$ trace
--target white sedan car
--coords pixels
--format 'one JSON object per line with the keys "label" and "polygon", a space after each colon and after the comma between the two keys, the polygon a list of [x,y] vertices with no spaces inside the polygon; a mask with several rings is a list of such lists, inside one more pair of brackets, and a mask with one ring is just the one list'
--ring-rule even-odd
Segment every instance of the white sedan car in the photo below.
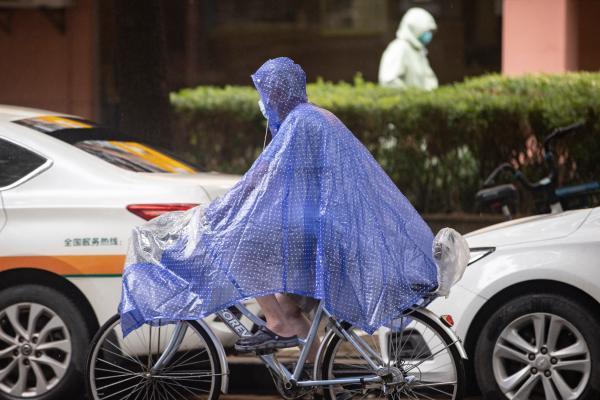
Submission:
{"label": "white sedan car", "polygon": [[485,399],[600,399],[600,341],[597,336],[600,332],[600,207],[525,218],[496,225],[465,235],[472,250],[472,264],[466,269],[463,279],[453,288],[449,298],[436,300],[430,307],[435,313],[454,315],[456,333],[463,339],[469,357],[470,377],[475,377]]}
{"label": "white sedan car", "polygon": [[[198,204],[205,204],[225,192],[238,180],[237,176],[198,172],[196,168],[166,153],[127,138],[123,135],[79,118],[37,110],[0,106],[0,398],[70,399],[82,386],[82,377],[89,341],[100,325],[116,312],[120,294],[121,274],[129,236],[132,228],[151,218],[167,211],[187,209]],[[216,334],[229,341],[232,337],[221,322],[209,321]]]}

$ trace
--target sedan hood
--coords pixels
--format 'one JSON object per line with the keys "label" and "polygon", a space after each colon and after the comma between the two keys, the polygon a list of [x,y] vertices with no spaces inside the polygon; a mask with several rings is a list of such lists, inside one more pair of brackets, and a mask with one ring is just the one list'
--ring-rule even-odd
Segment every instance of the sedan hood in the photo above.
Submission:
{"label": "sedan hood", "polygon": [[232,175],[215,172],[203,172],[191,174],[161,173],[138,173],[135,175],[142,176],[147,180],[162,181],[168,184],[199,185],[204,189],[211,200],[216,198],[224,194],[232,188],[239,180],[240,176],[236,175]]}
{"label": "sedan hood", "polygon": [[494,247],[548,240],[561,238],[569,235],[576,231],[583,223],[591,212],[591,209],[583,209],[563,212],[558,214],[546,214],[523,218],[518,219],[494,225],[472,232],[465,236],[471,248],[476,247]]}

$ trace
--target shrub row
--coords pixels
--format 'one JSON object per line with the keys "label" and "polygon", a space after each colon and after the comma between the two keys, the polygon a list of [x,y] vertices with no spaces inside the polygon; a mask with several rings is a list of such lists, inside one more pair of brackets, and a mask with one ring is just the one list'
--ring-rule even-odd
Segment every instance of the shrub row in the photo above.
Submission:
{"label": "shrub row", "polygon": [[[490,75],[443,87],[431,92],[382,88],[357,76],[352,83],[334,83],[320,80],[307,86],[310,101],[335,113],[369,149],[400,188],[421,212],[474,211],[474,194],[486,175],[499,163],[511,160],[519,165],[534,178],[542,177],[540,140],[554,128],[580,120],[586,121],[585,132],[560,143],[561,165],[561,179],[566,183],[590,180],[600,176],[600,73],[571,73],[560,75],[536,75],[511,78],[499,75]],[[179,151],[209,169],[238,173],[244,172],[262,149],[265,122],[257,106],[258,95],[252,87],[231,86],[221,87],[202,86],[196,88],[184,89],[172,94],[171,100],[179,127],[176,142]]]}

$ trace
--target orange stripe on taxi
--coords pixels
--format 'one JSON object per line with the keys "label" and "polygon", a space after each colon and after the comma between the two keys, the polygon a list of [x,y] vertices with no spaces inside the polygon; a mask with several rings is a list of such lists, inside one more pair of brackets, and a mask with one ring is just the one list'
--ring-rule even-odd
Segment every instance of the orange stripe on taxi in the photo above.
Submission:
{"label": "orange stripe on taxi", "polygon": [[22,268],[32,268],[44,270],[61,275],[113,275],[122,273],[125,259],[125,255],[92,255],[82,256],[71,255],[67,256],[16,256],[0,257],[0,271]]}

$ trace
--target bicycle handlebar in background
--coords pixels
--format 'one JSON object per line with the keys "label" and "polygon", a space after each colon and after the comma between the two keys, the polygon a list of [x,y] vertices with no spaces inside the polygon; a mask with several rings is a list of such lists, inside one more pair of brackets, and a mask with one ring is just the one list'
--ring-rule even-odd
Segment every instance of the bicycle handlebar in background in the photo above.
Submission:
{"label": "bicycle handlebar in background", "polygon": [[556,166],[553,153],[550,145],[552,141],[569,134],[584,126],[585,122],[582,120],[567,126],[558,128],[544,138],[543,142],[544,152],[544,159],[550,170],[550,174],[536,183],[531,183],[524,174],[509,163],[504,163],[495,168],[484,182],[482,187],[489,187],[495,184],[496,177],[503,171],[508,171],[512,173],[514,179],[518,180],[529,190],[535,191],[544,189],[550,186],[556,178],[557,174]]}
{"label": "bicycle handlebar in background", "polygon": [[544,138],[543,142],[544,150],[547,152],[551,151],[550,146],[551,141],[552,141],[568,134],[572,133],[585,125],[585,121],[581,120],[579,121],[567,126],[557,128],[551,133]]}
{"label": "bicycle handlebar in background", "polygon": [[482,186],[487,187],[491,186],[495,184],[495,178],[502,172],[506,170],[511,172],[514,173],[516,172],[515,168],[509,163],[502,163],[492,171],[486,180],[484,182]]}

